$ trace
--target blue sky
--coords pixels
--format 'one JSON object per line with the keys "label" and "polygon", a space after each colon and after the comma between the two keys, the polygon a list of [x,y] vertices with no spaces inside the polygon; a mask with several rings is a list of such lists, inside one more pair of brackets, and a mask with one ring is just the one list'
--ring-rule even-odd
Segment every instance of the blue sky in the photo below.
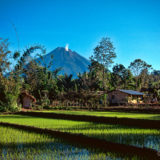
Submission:
{"label": "blue sky", "polygon": [[[153,66],[154,69],[160,69],[160,0],[0,0],[0,37],[9,38],[11,49],[24,49],[29,46],[35,44],[41,44],[45,46],[48,52],[49,52],[59,46],[65,46],[68,42],[69,48],[76,51],[84,57],[88,58],[92,55],[94,47],[98,44],[102,37],[106,36],[110,37],[113,42],[116,49],[117,57],[114,63],[123,63],[127,68],[131,61],[137,58],[141,58]],[[19,41],[19,45],[18,45],[16,33],[17,32]]]}

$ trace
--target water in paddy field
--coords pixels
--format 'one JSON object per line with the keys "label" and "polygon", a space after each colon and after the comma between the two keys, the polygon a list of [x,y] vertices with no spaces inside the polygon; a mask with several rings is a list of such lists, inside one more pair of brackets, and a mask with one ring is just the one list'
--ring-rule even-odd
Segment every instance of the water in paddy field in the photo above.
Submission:
{"label": "water in paddy field", "polygon": [[144,147],[146,147],[157,150],[158,151],[160,151],[160,135],[158,136],[151,136],[147,137],[144,141]]}
{"label": "water in paddy field", "polygon": [[54,142],[53,143],[51,142],[52,143],[48,143],[30,144],[16,144],[16,142],[13,146],[11,145],[2,147],[0,150],[1,155],[0,158],[2,160],[16,160],[14,159],[22,160],[26,160],[24,159],[31,160],[76,160],[110,160],[114,159],[115,160],[120,160],[125,158],[116,157],[116,155],[112,153],[95,153],[87,149],[83,149],[75,147],[74,147],[70,145]]}
{"label": "water in paddy field", "polygon": [[138,134],[137,135],[133,134],[126,134],[122,135],[122,134],[120,135],[115,135],[117,136],[111,135],[109,135],[105,138],[108,139],[108,140],[116,143],[125,144],[132,145],[138,147],[142,147],[140,148],[144,147],[156,150],[156,151],[160,151],[160,135],[157,134],[153,135],[146,135],[148,134],[144,135]]}

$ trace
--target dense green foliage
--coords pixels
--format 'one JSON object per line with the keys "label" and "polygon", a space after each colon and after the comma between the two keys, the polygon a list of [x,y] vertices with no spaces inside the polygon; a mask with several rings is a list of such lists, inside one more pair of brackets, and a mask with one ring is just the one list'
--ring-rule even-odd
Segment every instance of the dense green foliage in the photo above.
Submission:
{"label": "dense green foliage", "polygon": [[[116,56],[115,49],[112,42],[108,37],[104,37],[100,42],[95,48],[92,56],[91,57],[91,63],[88,67],[89,71],[85,73],[77,75],[79,77],[73,80],[72,75],[60,75],[58,74],[61,69],[59,68],[52,72],[48,70],[54,63],[54,57],[51,58],[51,62],[48,62],[42,66],[43,58],[46,52],[43,46],[32,46],[28,48],[22,52],[18,51],[14,52],[14,53],[9,50],[9,44],[7,40],[0,39],[0,111],[15,111],[19,109],[21,105],[21,101],[20,94],[24,91],[30,94],[35,97],[40,108],[49,108],[52,103],[56,101],[63,103],[67,106],[74,103],[78,103],[79,106],[85,106],[89,108],[95,108],[108,105],[107,96],[106,92],[116,89],[130,89],[145,92],[147,96],[145,98],[144,102],[147,104],[153,102],[153,98],[157,104],[160,99],[160,71],[155,71],[151,72],[151,66],[141,59],[137,59],[132,62],[128,68],[125,67],[121,64],[115,64],[112,70],[110,70],[111,64],[113,64],[113,61]],[[99,95],[97,91],[104,91],[104,93]],[[36,60],[41,57],[41,62]]]}
{"label": "dense green foliage", "polygon": [[88,122],[83,122],[67,120],[50,119],[44,118],[39,118],[26,116],[16,115],[1,115],[0,118],[0,122],[6,122],[25,125],[34,126],[41,128],[53,129],[58,131],[69,132],[77,134],[83,134],[92,137],[94,137],[118,143],[122,143],[126,144],[133,145],[140,147],[146,147],[158,150],[160,149],[160,131],[158,130],[150,129],[146,129],[134,128],[118,125],[111,125]]}
{"label": "dense green foliage", "polygon": [[10,72],[10,74],[7,78],[7,74],[10,70],[10,68],[11,62],[10,64],[9,57],[11,56],[11,52],[8,49],[8,45],[9,45],[7,40],[1,40],[0,38],[0,111],[14,111],[18,110],[17,100],[20,92],[21,83],[19,77],[18,77],[12,72]]}

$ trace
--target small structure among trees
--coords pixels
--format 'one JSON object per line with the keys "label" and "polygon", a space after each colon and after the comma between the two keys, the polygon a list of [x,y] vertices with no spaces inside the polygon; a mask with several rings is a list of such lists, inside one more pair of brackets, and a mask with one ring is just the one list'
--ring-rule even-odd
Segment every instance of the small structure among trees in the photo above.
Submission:
{"label": "small structure among trees", "polygon": [[108,99],[110,104],[115,105],[132,104],[136,104],[143,103],[142,99],[144,95],[145,94],[137,91],[130,90],[118,89],[119,90],[115,90],[108,93]]}
{"label": "small structure among trees", "polygon": [[35,104],[36,102],[36,101],[35,97],[24,91],[24,92],[21,93],[21,99],[22,107],[25,108],[30,108],[34,102]]}

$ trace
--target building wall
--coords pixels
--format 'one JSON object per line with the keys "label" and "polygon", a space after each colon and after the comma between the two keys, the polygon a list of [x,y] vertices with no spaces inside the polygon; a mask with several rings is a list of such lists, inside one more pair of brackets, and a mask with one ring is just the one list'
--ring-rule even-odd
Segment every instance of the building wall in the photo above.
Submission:
{"label": "building wall", "polygon": [[30,107],[32,103],[32,99],[30,97],[26,96],[24,97],[23,98],[23,108],[30,108]]}
{"label": "building wall", "polygon": [[128,94],[121,92],[117,90],[115,91],[111,91],[113,92],[108,93],[108,99],[111,104],[117,104],[124,103],[128,102]]}

